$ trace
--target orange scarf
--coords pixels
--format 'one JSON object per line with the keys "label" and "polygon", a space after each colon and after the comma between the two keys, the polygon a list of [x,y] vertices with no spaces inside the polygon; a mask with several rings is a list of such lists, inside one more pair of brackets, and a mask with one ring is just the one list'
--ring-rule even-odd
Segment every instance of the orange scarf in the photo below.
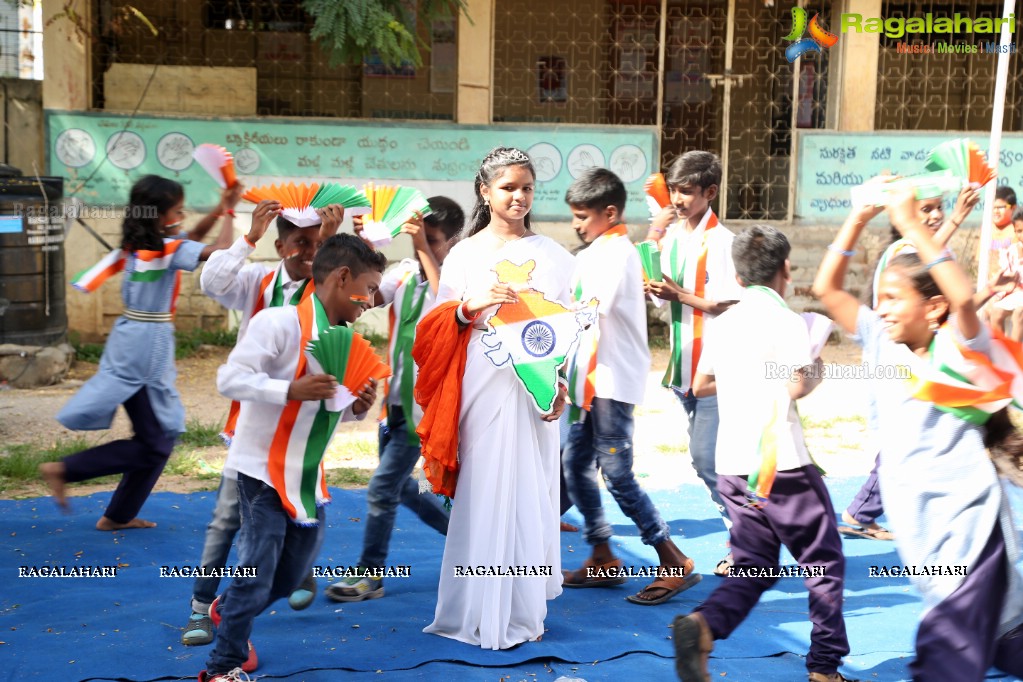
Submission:
{"label": "orange scarf", "polygon": [[435,493],[453,498],[458,476],[458,445],[462,382],[465,370],[468,342],[472,332],[472,326],[462,328],[456,320],[455,311],[461,301],[450,301],[437,306],[418,324],[411,354],[419,369],[414,395],[416,402],[424,409],[424,414],[415,431],[420,436],[425,474]]}

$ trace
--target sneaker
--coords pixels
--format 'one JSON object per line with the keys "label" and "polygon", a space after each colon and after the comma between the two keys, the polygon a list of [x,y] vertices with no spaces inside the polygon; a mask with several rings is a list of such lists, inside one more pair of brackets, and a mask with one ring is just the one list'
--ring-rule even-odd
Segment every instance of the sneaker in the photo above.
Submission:
{"label": "sneaker", "polygon": [[311,572],[303,581],[299,587],[292,592],[288,599],[288,603],[291,609],[298,611],[306,609],[312,603],[317,591],[317,585],[314,577]]}
{"label": "sneaker", "polygon": [[251,678],[244,672],[242,668],[236,668],[226,673],[216,674],[209,674],[204,670],[199,673],[198,682],[251,682]]}
{"label": "sneaker", "polygon": [[858,680],[844,677],[841,673],[836,671],[832,673],[809,672],[808,677],[808,682],[858,682]]}
{"label": "sneaker", "polygon": [[181,637],[181,643],[186,646],[203,645],[211,643],[213,639],[213,624],[208,614],[193,612],[190,616],[187,624]]}
{"label": "sneaker", "polygon": [[708,667],[709,654],[713,649],[713,637],[705,620],[699,613],[693,613],[687,616],[676,616],[672,626],[675,655],[675,667],[678,678],[684,682],[711,682]]}
{"label": "sneaker", "polygon": [[325,591],[326,596],[333,601],[340,602],[357,602],[379,598],[384,596],[384,590],[381,578],[364,575],[357,575],[346,578],[339,582],[327,587]]}
{"label": "sneaker", "polygon": [[[239,669],[245,673],[250,673],[255,671],[258,667],[258,656],[250,639],[248,642],[248,658]],[[209,612],[209,617],[214,627],[219,627],[221,621],[221,617],[219,612],[220,600],[220,596],[217,596],[210,605]],[[224,678],[228,680],[233,678]]]}

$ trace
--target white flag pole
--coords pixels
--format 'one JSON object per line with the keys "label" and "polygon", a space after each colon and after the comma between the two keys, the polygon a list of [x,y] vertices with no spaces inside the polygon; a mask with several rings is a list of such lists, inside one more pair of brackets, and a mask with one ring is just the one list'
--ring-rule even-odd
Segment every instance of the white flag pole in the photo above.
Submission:
{"label": "white flag pole", "polygon": [[[988,149],[988,160],[998,173],[999,161],[1009,62],[1009,48],[1011,37],[1009,17],[1013,14],[1015,0],[1005,0],[1003,10],[1004,21],[1001,26],[1000,43],[996,72],[991,131]],[[993,231],[992,209],[995,198],[997,181],[989,183],[986,187],[983,200],[983,216],[980,240],[980,248],[977,279],[977,290],[986,286],[989,278],[990,254]]]}

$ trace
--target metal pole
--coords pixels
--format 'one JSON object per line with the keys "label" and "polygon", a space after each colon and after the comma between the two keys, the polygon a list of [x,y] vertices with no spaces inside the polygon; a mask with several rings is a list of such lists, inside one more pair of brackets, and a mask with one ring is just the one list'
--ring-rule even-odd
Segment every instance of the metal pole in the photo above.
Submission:
{"label": "metal pole", "polygon": [[[1009,18],[1014,9],[1014,0],[1004,0],[1003,17],[1007,20],[1002,23],[1000,38],[1000,50],[997,63],[993,104],[992,123],[988,152],[988,160],[997,171],[999,161],[1009,62],[1008,47],[1010,43]],[[986,187],[984,197],[984,206],[980,240],[977,287],[979,291],[989,281],[990,253],[993,229],[992,207],[994,202],[997,182],[991,182]]]}
{"label": "metal pole", "polygon": [[731,84],[736,0],[729,0],[728,5],[726,24],[726,37],[723,87],[722,130],[722,150],[721,159],[723,172],[721,185],[719,189],[720,202],[719,207],[719,214],[722,219],[727,220],[729,173],[730,124]]}
{"label": "metal pole", "polygon": [[[660,138],[663,139],[664,133],[663,129],[664,119],[664,87],[666,52],[667,0],[661,0],[660,12],[659,33],[658,74],[656,110],[656,124]],[[660,165],[659,159],[654,169],[659,169]]]}

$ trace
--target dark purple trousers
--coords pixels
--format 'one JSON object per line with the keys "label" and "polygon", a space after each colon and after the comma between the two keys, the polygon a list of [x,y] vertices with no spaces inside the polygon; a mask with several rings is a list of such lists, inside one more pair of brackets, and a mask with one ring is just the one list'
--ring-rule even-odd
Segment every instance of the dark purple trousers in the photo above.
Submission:
{"label": "dark purple trousers", "polygon": [[926,614],[920,623],[916,640],[916,659],[909,665],[915,682],[955,681],[960,682],[978,682],[984,679],[989,668],[993,666],[1004,672],[1023,678],[1023,625],[999,639],[996,634],[1002,603],[1008,587],[1008,565],[1004,540],[1000,526],[996,523],[989,540],[978,558],[968,569],[968,574],[963,583],[947,598]]}
{"label": "dark purple trousers", "polygon": [[[828,674],[837,671],[843,656],[850,652],[842,611],[845,562],[832,504],[823,480],[815,466],[806,466],[799,469],[778,472],[767,504],[760,509],[746,506],[746,477],[723,475],[718,476],[718,490],[733,523],[730,534],[731,549],[735,560],[733,571],[742,568],[773,569],[779,566],[781,545],[785,545],[802,567],[823,567],[825,575],[803,579],[809,593],[809,617],[812,623],[811,644],[806,663],[807,671]],[[777,577],[733,577],[725,578],[704,603],[695,609],[703,615],[715,639],[726,639],[741,623],[757,603],[763,593],[778,581]]]}
{"label": "dark purple trousers", "polygon": [[64,458],[65,480],[70,483],[118,473],[124,474],[104,513],[106,517],[117,523],[126,523],[135,518],[155,485],[167,462],[175,443],[176,437],[167,434],[154,413],[145,389],[143,387],[123,404],[133,426],[134,436],[130,439],[113,441],[85,450]]}
{"label": "dark purple trousers", "polygon": [[865,526],[872,524],[877,518],[883,514],[883,508],[878,477],[878,470],[880,462],[880,453],[875,460],[874,466],[865,482],[853,500],[847,508],[847,512],[859,523]]}

